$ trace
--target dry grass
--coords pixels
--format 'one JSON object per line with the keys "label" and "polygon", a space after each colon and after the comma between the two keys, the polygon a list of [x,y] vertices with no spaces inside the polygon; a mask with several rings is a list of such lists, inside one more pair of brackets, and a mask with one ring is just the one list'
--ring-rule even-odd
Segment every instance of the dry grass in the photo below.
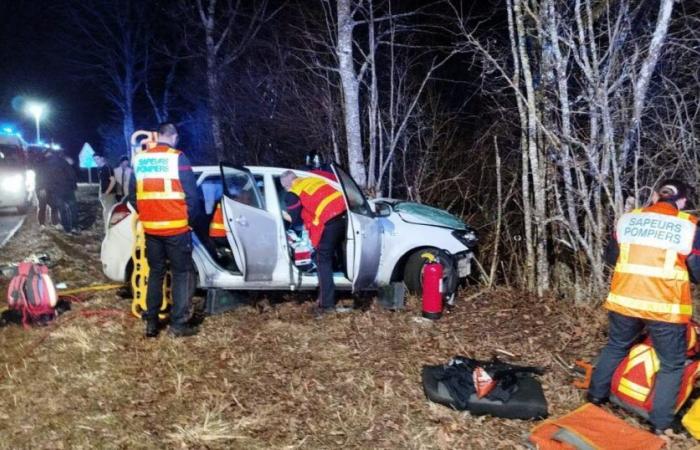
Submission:
{"label": "dry grass", "polygon": [[[377,309],[314,321],[304,306],[289,302],[263,309],[248,307],[206,320],[198,336],[177,341],[164,335],[154,340],[144,340],[142,322],[111,317],[82,318],[81,310],[108,308],[128,309],[129,303],[110,292],[101,292],[58,319],[58,325],[39,346],[32,346],[52,330],[8,326],[0,330],[0,448],[364,448],[522,448],[532,422],[472,416],[429,403],[423,395],[420,379],[421,365],[443,362],[456,354],[488,358],[500,348],[515,355],[514,362],[544,365],[550,369],[542,379],[552,415],[567,413],[582,402],[582,393],[572,388],[568,374],[552,360],[556,354],[567,360],[593,356],[603,341],[604,316],[600,312],[575,307],[569,302],[537,299],[513,292],[497,290],[459,303],[456,311],[435,324],[416,321],[415,299],[405,312],[393,313]],[[31,221],[2,256],[12,258],[39,250],[54,251],[57,238],[87,254],[90,260],[62,258],[53,276],[74,286],[100,278],[95,233],[78,238],[41,236]],[[693,441],[677,440],[675,448],[690,448]]]}
{"label": "dry grass", "polygon": [[240,426],[235,426],[221,418],[227,405],[220,405],[212,409],[206,407],[202,408],[201,413],[190,419],[187,424],[174,426],[175,431],[167,434],[168,441],[182,447],[212,445],[212,444],[228,442],[237,439],[245,439],[244,435],[235,434],[236,429]]}

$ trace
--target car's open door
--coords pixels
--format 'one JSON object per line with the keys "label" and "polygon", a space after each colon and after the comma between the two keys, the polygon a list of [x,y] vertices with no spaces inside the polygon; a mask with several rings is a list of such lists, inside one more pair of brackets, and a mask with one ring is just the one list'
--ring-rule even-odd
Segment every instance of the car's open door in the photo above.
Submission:
{"label": "car's open door", "polygon": [[232,249],[235,260],[246,281],[267,281],[272,280],[272,276],[277,260],[278,245],[277,232],[277,223],[273,215],[265,210],[264,199],[257,187],[253,175],[245,170],[226,165],[220,164],[223,190],[222,204],[224,220],[228,225],[226,230],[228,241]]}
{"label": "car's open door", "polygon": [[348,209],[349,230],[348,235],[348,273],[353,283],[353,292],[369,288],[374,284],[377,275],[381,253],[381,227],[365,197],[361,190],[349,174],[336,165],[332,164],[333,170],[342,188]]}

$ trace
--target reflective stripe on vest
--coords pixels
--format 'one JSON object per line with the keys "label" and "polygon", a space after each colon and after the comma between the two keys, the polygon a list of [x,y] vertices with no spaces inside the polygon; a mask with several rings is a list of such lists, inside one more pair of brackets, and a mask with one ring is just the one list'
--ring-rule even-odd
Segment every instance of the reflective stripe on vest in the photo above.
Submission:
{"label": "reflective stripe on vest", "polygon": [[142,192],[139,194],[137,194],[137,199],[142,200],[185,200],[186,197],[184,192]]}
{"label": "reflective stripe on vest", "polygon": [[658,203],[644,209],[637,209],[624,215],[617,223],[616,233],[620,251],[616,265],[611,288],[606,303],[606,309],[628,316],[674,323],[686,323],[692,315],[692,303],[690,297],[689,275],[685,261],[686,255],[691,252],[696,230],[696,219],[688,214],[679,211],[672,205],[665,203]]}
{"label": "reflective stripe on vest", "polygon": [[336,191],[323,199],[319,204],[314,212],[314,216],[313,223],[315,225],[319,225],[319,221],[322,213],[325,208],[333,201],[342,196],[341,192]]}
{"label": "reflective stripe on vest", "polygon": [[640,402],[645,402],[649,394],[651,389],[637,384],[633,382],[626,378],[621,378],[619,383],[618,390],[619,392],[624,394],[631,398]]}
{"label": "reflective stripe on vest", "polygon": [[141,221],[143,225],[144,229],[157,229],[155,230],[172,229],[186,227],[188,226],[188,220],[183,220],[161,221]]}
{"label": "reflective stripe on vest", "polygon": [[692,315],[692,305],[686,305],[666,303],[633,298],[610,293],[607,298],[608,302],[619,305],[626,308],[644,311],[661,314],[680,315]]}
{"label": "reflective stripe on vest", "polygon": [[[290,191],[298,196],[302,203],[303,208],[313,215],[311,222],[314,226],[320,225],[323,213],[330,204],[336,200],[343,197],[341,193],[326,181],[316,177],[309,177],[307,178],[299,178],[294,181]],[[345,210],[344,203],[340,209]]]}

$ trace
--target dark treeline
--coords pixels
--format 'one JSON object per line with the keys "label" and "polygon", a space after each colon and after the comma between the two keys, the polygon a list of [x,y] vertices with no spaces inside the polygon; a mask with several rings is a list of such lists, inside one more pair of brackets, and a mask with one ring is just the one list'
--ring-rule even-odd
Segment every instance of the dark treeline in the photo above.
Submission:
{"label": "dark treeline", "polygon": [[680,176],[696,184],[700,179],[695,126],[698,122],[698,0],[677,3],[672,0],[505,0],[492,2],[356,0],[175,0],[171,1],[89,0],[65,3],[61,45],[70,46],[70,66],[74,79],[97,86],[111,114],[99,127],[103,148],[113,158],[125,153],[130,132],[168,119],[181,125],[183,146],[198,164],[226,160],[236,163],[300,166],[306,153],[313,150],[346,166],[370,194],[413,199],[448,208],[479,228],[484,242],[480,256],[485,282],[514,284],[542,293],[553,290],[581,299],[592,298],[606,285],[601,254],[614,219],[629,207],[643,203],[655,182],[662,176]]}

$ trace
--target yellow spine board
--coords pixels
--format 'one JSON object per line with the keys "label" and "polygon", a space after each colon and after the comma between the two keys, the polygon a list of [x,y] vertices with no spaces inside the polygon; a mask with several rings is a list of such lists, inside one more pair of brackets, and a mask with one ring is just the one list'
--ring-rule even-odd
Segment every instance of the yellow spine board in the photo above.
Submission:
{"label": "yellow spine board", "polygon": [[[145,252],[145,235],[142,224],[138,219],[138,215],[133,213],[132,226],[135,238],[135,244],[132,253],[133,270],[131,277],[131,285],[133,294],[133,298],[131,308],[132,312],[136,317],[141,318],[143,312],[147,311],[146,297],[147,299],[147,284],[149,268]],[[172,302],[171,274],[168,270],[163,282],[163,297],[159,317],[164,320],[168,314],[168,309]]]}

